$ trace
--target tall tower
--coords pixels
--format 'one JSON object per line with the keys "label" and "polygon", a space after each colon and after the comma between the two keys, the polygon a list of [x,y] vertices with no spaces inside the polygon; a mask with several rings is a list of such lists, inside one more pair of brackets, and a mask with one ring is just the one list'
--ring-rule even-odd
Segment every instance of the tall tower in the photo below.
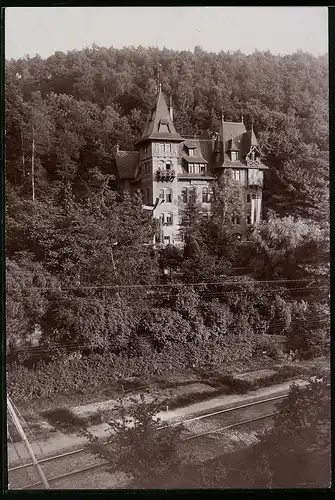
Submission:
{"label": "tall tower", "polygon": [[170,108],[169,110],[160,84],[159,83],[156,104],[152,109],[141,139],[136,143],[139,150],[140,160],[139,168],[141,173],[141,184],[145,203],[153,204],[158,197],[160,202],[154,211],[153,216],[160,220],[160,243],[169,244],[174,244],[174,238],[177,231],[178,217],[178,202],[177,175],[179,152],[179,144],[184,140],[176,131],[173,121],[173,117],[172,102],[170,97]]}

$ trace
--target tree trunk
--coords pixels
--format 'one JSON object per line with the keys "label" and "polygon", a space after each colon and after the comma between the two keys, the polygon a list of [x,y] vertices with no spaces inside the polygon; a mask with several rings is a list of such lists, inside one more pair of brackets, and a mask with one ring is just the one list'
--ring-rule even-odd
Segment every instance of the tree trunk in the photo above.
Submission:
{"label": "tree trunk", "polygon": [[35,200],[35,156],[35,144],[34,129],[33,127],[32,146],[31,165],[31,172],[32,192],[32,197],[33,203]]}
{"label": "tree trunk", "polygon": [[21,145],[22,163],[22,167],[23,177],[25,178],[26,173],[25,170],[25,162],[24,145],[24,141],[23,136],[22,127],[20,127]]}

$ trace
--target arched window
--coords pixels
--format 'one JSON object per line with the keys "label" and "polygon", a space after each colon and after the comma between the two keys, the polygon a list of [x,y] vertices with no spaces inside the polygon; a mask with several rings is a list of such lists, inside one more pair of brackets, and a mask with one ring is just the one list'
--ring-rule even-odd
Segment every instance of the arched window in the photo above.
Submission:
{"label": "arched window", "polygon": [[209,201],[212,202],[213,202],[214,198],[214,192],[212,187],[210,187],[209,190]]}
{"label": "arched window", "polygon": [[202,190],[202,201],[203,203],[207,203],[209,202],[209,198],[208,189],[209,188],[205,187]]}
{"label": "arched window", "polygon": [[164,217],[164,213],[162,213],[159,215],[159,220],[161,225],[162,224],[163,226],[165,218]]}
{"label": "arched window", "polygon": [[167,162],[166,165],[166,170],[169,171],[171,170],[171,162]]}
{"label": "arched window", "polygon": [[185,203],[187,203],[187,190],[186,188],[182,188],[181,193],[182,202]]}
{"label": "arched window", "polygon": [[166,215],[166,225],[170,225],[169,226],[173,224],[173,217],[172,213],[168,212]]}
{"label": "arched window", "polygon": [[160,201],[164,201],[164,191],[165,190],[161,189],[159,191],[159,199]]}
{"label": "arched window", "polygon": [[254,194],[252,194],[252,199],[256,199],[256,195]]}
{"label": "arched window", "polygon": [[171,203],[172,201],[172,189],[166,189],[166,195],[165,199],[167,203]]}
{"label": "arched window", "polygon": [[196,189],[195,187],[191,187],[190,189],[189,187],[189,202],[194,203],[196,202]]}

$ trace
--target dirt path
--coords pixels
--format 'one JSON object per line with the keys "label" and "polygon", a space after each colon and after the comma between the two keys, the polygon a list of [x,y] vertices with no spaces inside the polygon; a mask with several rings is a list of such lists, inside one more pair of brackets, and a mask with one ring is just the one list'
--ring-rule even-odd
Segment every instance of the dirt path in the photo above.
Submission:
{"label": "dirt path", "polygon": [[[158,414],[159,418],[164,422],[168,421],[173,422],[179,421],[192,416],[206,412],[209,410],[216,410],[249,402],[268,397],[281,395],[287,392],[293,380],[266,388],[253,391],[243,395],[226,395],[183,407],[170,411],[165,411]],[[67,435],[60,432],[55,432],[50,434],[50,438],[46,440],[31,443],[37,458],[49,457],[83,447],[87,442],[85,438],[72,434]],[[89,427],[90,432],[100,438],[107,437],[108,425],[105,423]],[[19,465],[20,461],[12,444],[8,444],[8,461],[11,466]],[[31,462],[22,443],[16,447],[25,463]],[[298,380],[298,384],[306,384],[306,381]]]}

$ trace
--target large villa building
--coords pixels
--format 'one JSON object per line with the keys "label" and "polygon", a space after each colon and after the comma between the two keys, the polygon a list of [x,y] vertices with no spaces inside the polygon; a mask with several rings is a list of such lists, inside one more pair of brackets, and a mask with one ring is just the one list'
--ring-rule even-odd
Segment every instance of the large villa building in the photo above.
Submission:
{"label": "large villa building", "polygon": [[156,103],[152,109],[142,136],[136,144],[137,151],[122,151],[116,148],[115,163],[120,190],[141,190],[144,204],[160,222],[160,237],[156,243],[164,244],[182,245],[183,209],[188,202],[193,201],[201,204],[204,211],[210,213],[212,185],[225,169],[230,168],[234,179],[241,184],[244,202],[244,212],[234,220],[237,235],[244,236],[249,226],[260,222],[262,210],[263,171],[268,168],[261,162],[259,145],[253,129],[247,131],[242,118],[241,122],[226,122],[222,116],[219,133],[209,138],[181,137],[174,127],[172,101],[168,106],[160,85]]}

